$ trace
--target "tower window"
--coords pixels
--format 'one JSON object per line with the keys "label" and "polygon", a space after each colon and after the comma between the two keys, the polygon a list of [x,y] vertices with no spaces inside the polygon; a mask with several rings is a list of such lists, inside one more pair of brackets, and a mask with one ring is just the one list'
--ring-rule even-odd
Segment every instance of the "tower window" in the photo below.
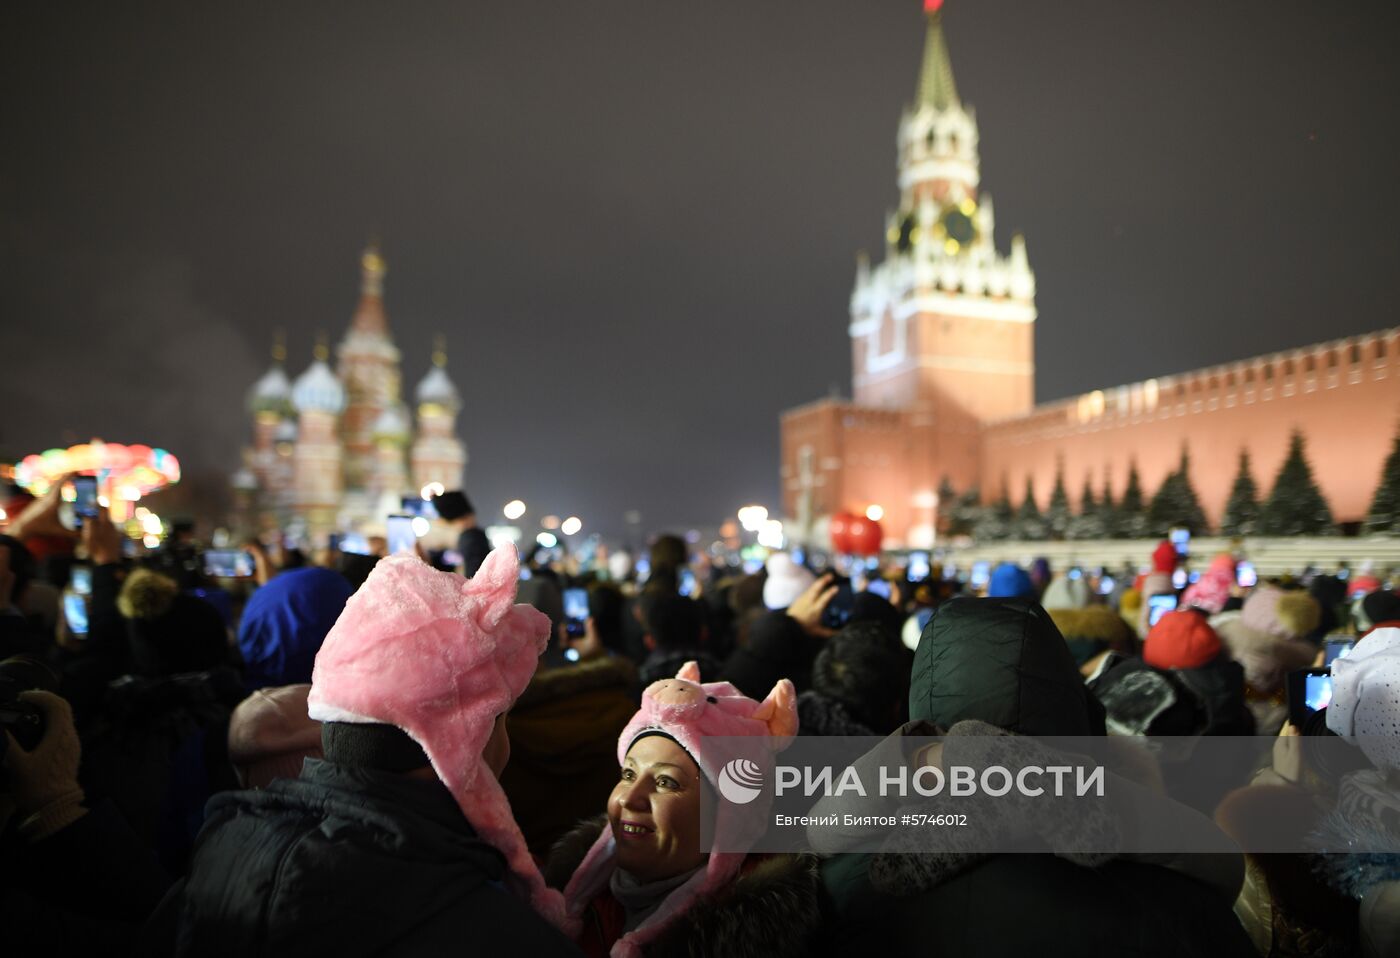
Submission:
{"label": "tower window", "polygon": [[1354,365],[1360,363],[1361,359],[1361,349],[1359,344],[1353,343],[1350,348],[1350,363]]}

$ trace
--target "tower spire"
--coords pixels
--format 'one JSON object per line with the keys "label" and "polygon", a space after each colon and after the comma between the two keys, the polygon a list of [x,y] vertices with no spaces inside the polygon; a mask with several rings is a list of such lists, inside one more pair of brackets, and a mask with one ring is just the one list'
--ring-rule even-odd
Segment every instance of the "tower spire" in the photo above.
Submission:
{"label": "tower spire", "polygon": [[361,257],[361,297],[352,322],[352,331],[376,337],[388,338],[388,329],[383,302],[383,286],[387,267],[377,242],[372,241],[365,249]]}
{"label": "tower spire", "polygon": [[445,335],[439,333],[434,336],[434,346],[432,356],[432,364],[438,368],[445,368],[447,360]]}
{"label": "tower spire", "polygon": [[280,327],[274,330],[273,344],[271,351],[271,356],[275,364],[280,365],[284,363],[286,359],[286,343],[285,330]]}
{"label": "tower spire", "polygon": [[382,297],[383,285],[383,278],[386,271],[386,266],[383,258],[380,253],[377,242],[371,242],[362,255],[361,263],[362,267],[362,295],[368,296]]}
{"label": "tower spire", "polygon": [[941,24],[941,11],[944,0],[925,0],[925,11],[927,18],[927,32],[917,102],[918,107],[929,106],[941,111],[960,104]]}

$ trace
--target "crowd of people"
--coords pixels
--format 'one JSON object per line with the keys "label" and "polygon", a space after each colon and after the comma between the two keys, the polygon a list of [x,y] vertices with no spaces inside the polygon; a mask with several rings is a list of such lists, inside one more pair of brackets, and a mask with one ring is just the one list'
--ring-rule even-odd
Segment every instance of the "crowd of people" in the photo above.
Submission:
{"label": "crowd of people", "polygon": [[[12,507],[0,547],[0,882],[4,939],[18,954],[269,955],[844,955],[852,952],[1107,955],[1400,955],[1400,594],[1368,573],[1247,581],[1229,553],[1187,576],[1179,546],[1165,540],[1139,569],[1118,573],[1002,563],[974,582],[889,562],[827,569],[815,557],[776,551],[758,570],[692,553],[684,538],[658,535],[642,563],[621,554],[581,563],[549,551],[491,550],[460,491],[439,498],[459,548],[444,554],[363,555],[250,542],[253,576],[211,579],[189,528],[137,559],[102,512],[70,528],[57,483],[46,496]],[[735,741],[761,766],[795,736],[869,736],[869,760],[926,767],[977,741],[1005,737],[1270,737],[1266,761],[1236,769],[1203,809],[1186,801],[1151,749],[1137,749],[1121,774],[1148,815],[1209,853],[1072,848],[1044,831],[1034,808],[1005,805],[1005,829],[1025,828],[1015,852],[961,846],[956,835],[909,847],[898,835],[812,836],[809,851],[760,854],[750,821],[713,800]],[[1285,816],[1306,821],[1313,851],[1253,853],[1260,823]],[[1327,674],[1330,701],[1298,700],[1298,675]],[[1093,822],[1116,832],[1133,822]]]}

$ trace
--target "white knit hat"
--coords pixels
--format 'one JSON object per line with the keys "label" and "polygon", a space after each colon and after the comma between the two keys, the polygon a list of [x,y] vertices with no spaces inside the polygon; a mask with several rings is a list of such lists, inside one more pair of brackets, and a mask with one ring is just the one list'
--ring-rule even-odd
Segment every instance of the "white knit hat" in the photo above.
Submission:
{"label": "white knit hat", "polygon": [[812,585],[816,578],[810,571],[796,563],[788,553],[779,552],[771,555],[766,561],[767,577],[764,585],[763,598],[765,606],[771,610],[780,610],[788,608],[804,591]]}
{"label": "white knit hat", "polygon": [[1373,631],[1358,642],[1349,654],[1332,662],[1333,694],[1327,710],[1327,724],[1329,729],[1358,747],[1378,769],[1400,769],[1400,734],[1396,730],[1400,717],[1400,628],[1381,628]]}

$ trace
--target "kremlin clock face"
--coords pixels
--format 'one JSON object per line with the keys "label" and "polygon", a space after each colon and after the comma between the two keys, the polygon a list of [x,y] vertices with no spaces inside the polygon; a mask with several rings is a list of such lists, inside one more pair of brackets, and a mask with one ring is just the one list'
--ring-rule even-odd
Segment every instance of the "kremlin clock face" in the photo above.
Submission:
{"label": "kremlin clock face", "polygon": [[951,246],[955,245],[954,250],[969,246],[976,239],[976,227],[968,212],[958,206],[949,206],[943,213],[939,220],[939,224],[947,245]]}

